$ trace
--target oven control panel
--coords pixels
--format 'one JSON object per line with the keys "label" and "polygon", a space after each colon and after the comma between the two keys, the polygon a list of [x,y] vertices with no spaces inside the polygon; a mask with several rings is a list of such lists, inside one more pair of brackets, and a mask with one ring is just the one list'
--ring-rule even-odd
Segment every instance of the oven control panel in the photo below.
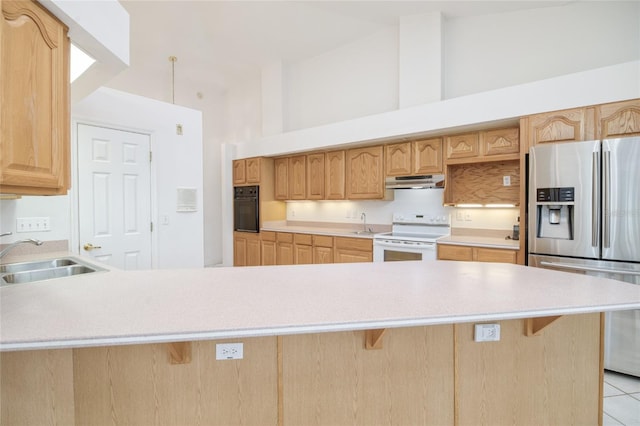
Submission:
{"label": "oven control panel", "polygon": [[413,224],[436,225],[450,225],[450,219],[449,215],[443,214],[430,214],[408,213],[393,213],[393,224]]}

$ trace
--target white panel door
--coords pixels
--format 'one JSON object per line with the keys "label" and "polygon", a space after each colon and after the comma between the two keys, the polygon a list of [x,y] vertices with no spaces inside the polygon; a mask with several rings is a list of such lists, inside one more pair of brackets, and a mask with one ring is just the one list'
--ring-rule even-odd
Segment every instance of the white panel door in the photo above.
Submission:
{"label": "white panel door", "polygon": [[151,268],[151,201],[150,178],[150,139],[149,135],[82,124],[78,124],[78,159],[79,231],[80,253],[120,269],[130,270]]}

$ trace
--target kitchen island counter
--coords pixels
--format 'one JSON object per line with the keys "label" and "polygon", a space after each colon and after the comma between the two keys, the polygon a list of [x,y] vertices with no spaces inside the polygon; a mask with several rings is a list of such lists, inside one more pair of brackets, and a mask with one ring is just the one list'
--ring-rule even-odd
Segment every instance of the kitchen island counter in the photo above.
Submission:
{"label": "kitchen island counter", "polygon": [[0,346],[3,351],[185,341],[419,326],[587,313],[640,308],[640,289],[636,286],[616,281],[515,265],[468,262],[389,262],[358,264],[310,265],[174,270],[126,271],[115,270],[38,282],[0,287]]}

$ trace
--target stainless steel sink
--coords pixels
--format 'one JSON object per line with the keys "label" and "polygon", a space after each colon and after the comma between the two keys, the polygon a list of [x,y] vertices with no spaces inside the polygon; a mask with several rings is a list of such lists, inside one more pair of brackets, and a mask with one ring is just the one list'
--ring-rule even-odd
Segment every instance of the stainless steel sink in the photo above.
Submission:
{"label": "stainless steel sink", "polygon": [[370,231],[366,231],[360,230],[362,231],[353,231],[352,233],[356,235],[373,235],[377,232]]}
{"label": "stainless steel sink", "polygon": [[55,259],[43,260],[0,265],[0,286],[12,284],[25,283],[72,276],[77,275],[102,271],[106,271],[106,269],[92,265],[75,258],[57,258]]}

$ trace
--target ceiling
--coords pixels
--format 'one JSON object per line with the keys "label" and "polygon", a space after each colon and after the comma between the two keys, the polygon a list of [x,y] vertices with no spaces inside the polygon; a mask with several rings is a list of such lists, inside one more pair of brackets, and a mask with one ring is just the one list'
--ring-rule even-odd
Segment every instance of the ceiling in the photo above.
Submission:
{"label": "ceiling", "polygon": [[[191,86],[201,86],[198,91],[216,90],[223,91],[234,81],[251,73],[257,74],[263,65],[280,60],[286,63],[313,57],[397,23],[400,16],[440,12],[447,18],[499,13],[541,7],[557,6],[570,1],[317,1],[185,1],[119,0],[130,15],[131,35],[131,51],[130,68],[115,79],[114,86],[126,86],[128,81],[137,81],[140,86],[138,92],[153,91],[154,84],[166,87],[172,72],[169,56],[177,56],[175,67],[176,81],[188,81]],[[153,93],[138,93],[156,98]]]}

